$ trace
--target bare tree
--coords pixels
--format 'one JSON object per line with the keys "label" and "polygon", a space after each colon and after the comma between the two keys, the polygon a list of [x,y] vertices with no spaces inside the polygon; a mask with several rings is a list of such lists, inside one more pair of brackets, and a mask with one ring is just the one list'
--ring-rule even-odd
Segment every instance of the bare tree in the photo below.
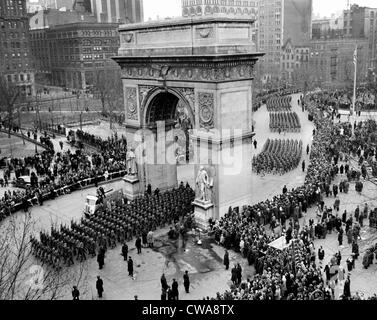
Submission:
{"label": "bare tree", "polygon": [[11,128],[13,123],[14,118],[14,114],[16,113],[20,103],[24,100],[24,96],[22,95],[20,87],[14,83],[6,80],[4,76],[0,76],[0,110],[6,113],[8,118],[8,136],[10,137]]}
{"label": "bare tree", "polygon": [[[353,87],[354,75],[355,70],[355,66],[353,62],[353,57],[349,56],[347,56],[342,60],[344,72],[344,79],[342,79],[346,82],[346,86]],[[365,80],[366,76],[366,67],[365,58],[361,55],[359,54],[357,58],[357,73],[356,77],[358,82]]]}
{"label": "bare tree", "polygon": [[122,90],[122,85],[119,67],[115,65],[114,66],[115,62],[107,65],[105,68],[96,70],[93,77],[93,83],[97,92],[97,93],[102,105],[102,113],[107,115],[106,108],[106,104],[108,107],[108,111],[110,115],[110,129],[112,126],[112,115],[114,110],[120,108],[123,97]]}
{"label": "bare tree", "polygon": [[320,71],[316,70],[313,66],[308,63],[303,63],[299,65],[299,67],[294,70],[292,74],[292,82],[295,88],[300,88],[302,89],[304,94],[308,91],[312,89],[314,89],[315,80],[321,76]]}
{"label": "bare tree", "polygon": [[34,223],[31,217],[30,213],[12,216],[4,221],[0,228],[0,300],[56,300],[65,298],[70,291],[73,285],[80,287],[81,291],[85,293],[87,284],[86,278],[87,274],[87,266],[85,263],[77,265],[76,268],[62,268],[58,271],[39,263],[35,259],[32,254],[30,238],[35,232]]}

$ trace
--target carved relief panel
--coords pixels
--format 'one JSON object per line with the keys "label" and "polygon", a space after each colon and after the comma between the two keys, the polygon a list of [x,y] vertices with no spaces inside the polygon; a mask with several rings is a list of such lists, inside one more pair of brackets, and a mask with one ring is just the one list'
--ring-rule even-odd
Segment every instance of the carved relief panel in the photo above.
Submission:
{"label": "carved relief panel", "polygon": [[138,121],[139,119],[138,111],[137,96],[137,91],[135,87],[125,87],[124,89],[125,99],[126,109],[127,119],[129,120]]}
{"label": "carved relief panel", "polygon": [[210,129],[214,128],[214,94],[212,93],[200,92],[198,93],[199,115],[199,120],[200,126],[201,128]]}

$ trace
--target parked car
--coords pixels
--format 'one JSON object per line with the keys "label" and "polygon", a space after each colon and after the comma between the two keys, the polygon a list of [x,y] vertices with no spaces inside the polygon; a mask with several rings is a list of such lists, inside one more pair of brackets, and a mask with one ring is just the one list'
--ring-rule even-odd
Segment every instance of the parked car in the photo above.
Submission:
{"label": "parked car", "polygon": [[14,183],[14,186],[20,188],[28,188],[26,187],[31,186],[31,181],[30,176],[22,176],[18,178],[17,178]]}

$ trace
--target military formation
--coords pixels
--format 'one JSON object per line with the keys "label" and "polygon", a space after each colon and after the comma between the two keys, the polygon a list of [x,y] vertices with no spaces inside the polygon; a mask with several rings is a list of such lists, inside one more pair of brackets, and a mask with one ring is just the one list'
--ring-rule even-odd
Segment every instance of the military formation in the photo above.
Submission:
{"label": "military formation", "polygon": [[145,238],[149,232],[165,225],[179,221],[193,212],[192,202],[195,196],[194,190],[187,184],[181,184],[179,188],[163,193],[155,192],[136,199],[129,204],[125,198],[109,201],[105,207],[94,214],[81,219],[80,223],[72,222],[70,228],[61,225],[59,230],[52,228],[51,233],[41,232],[40,239],[32,238],[31,242],[33,253],[42,263],[50,266],[56,270],[60,270],[64,266],[68,267],[76,261],[85,261],[89,256],[93,257],[109,248],[115,248],[117,244],[132,240],[134,236]]}
{"label": "military formation", "polygon": [[290,96],[283,96],[281,97],[273,97],[267,100],[266,104],[268,112],[287,112],[291,111],[292,105],[291,107],[292,97]]}
{"label": "military formation", "polygon": [[269,127],[271,132],[300,132],[301,128],[301,126],[299,118],[296,112],[272,112],[269,114],[270,120]]}
{"label": "military formation", "polygon": [[268,139],[265,144],[261,153],[256,156],[253,156],[252,163],[252,167],[254,172],[258,174],[267,174],[271,173],[276,174],[284,174],[294,169],[299,165],[302,154],[303,149],[303,145],[302,141],[294,140],[275,139],[275,140]]}

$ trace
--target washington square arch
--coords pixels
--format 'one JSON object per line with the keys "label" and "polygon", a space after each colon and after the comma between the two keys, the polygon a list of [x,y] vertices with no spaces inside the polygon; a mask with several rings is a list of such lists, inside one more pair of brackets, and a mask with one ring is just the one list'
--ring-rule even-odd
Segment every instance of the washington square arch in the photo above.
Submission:
{"label": "washington square arch", "polygon": [[121,45],[118,56],[113,59],[121,66],[127,128],[136,156],[138,167],[137,177],[129,182],[130,193],[142,193],[148,184],[163,190],[178,186],[177,173],[177,141],[183,139],[183,159],[192,165],[196,191],[195,214],[199,223],[205,223],[210,218],[218,219],[228,211],[229,206],[236,207],[251,203],[251,144],[253,135],[252,128],[252,91],[254,66],[263,54],[256,52],[252,37],[252,20],[228,18],[220,16],[190,19],[168,20],[120,26]]}

